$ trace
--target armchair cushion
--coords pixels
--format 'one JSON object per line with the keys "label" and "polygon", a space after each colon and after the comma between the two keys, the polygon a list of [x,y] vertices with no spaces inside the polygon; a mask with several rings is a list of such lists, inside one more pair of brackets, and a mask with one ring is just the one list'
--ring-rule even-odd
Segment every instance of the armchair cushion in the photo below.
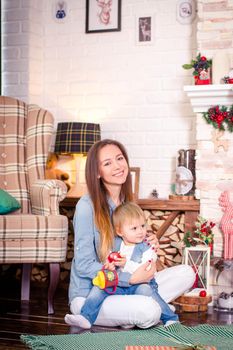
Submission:
{"label": "armchair cushion", "polygon": [[16,210],[20,208],[21,206],[19,202],[12,196],[7,192],[1,189],[0,190],[0,214],[6,214]]}
{"label": "armchair cushion", "polygon": [[60,215],[50,215],[48,216],[20,214],[21,215],[0,215],[0,263],[38,263],[63,262],[66,258],[67,242],[68,222],[67,217]]}

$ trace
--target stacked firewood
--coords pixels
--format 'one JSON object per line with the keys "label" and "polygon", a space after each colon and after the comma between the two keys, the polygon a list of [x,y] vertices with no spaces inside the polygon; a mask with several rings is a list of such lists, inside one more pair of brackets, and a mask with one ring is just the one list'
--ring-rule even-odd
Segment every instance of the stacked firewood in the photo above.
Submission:
{"label": "stacked firewood", "polygon": [[[184,213],[178,215],[159,240],[160,246],[157,252],[159,258],[162,264],[166,267],[170,267],[182,263],[182,249],[183,245],[182,241],[184,237]],[[158,230],[163,224],[171,213],[170,211],[164,211],[166,212],[160,211],[148,210],[144,210],[147,220],[148,227],[148,231],[152,232],[156,234]]]}

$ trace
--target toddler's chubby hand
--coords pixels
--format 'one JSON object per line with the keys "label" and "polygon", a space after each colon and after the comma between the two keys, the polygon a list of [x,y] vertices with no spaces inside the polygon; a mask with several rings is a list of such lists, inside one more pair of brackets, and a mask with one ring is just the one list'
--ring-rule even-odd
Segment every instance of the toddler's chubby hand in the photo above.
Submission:
{"label": "toddler's chubby hand", "polygon": [[104,269],[112,271],[116,270],[115,269],[115,263],[113,262],[106,261],[104,265]]}
{"label": "toddler's chubby hand", "polygon": [[115,261],[115,266],[120,267],[124,267],[126,263],[126,257],[125,256],[121,256],[121,258],[117,258]]}
{"label": "toddler's chubby hand", "polygon": [[119,267],[124,267],[126,263],[126,258],[119,253],[121,252],[110,252],[110,253],[107,258],[107,262],[115,264],[113,265]]}
{"label": "toddler's chubby hand", "polygon": [[118,252],[116,251],[112,252],[111,251],[107,258],[108,261],[110,262],[114,262],[119,258],[121,258],[121,255],[119,251]]}

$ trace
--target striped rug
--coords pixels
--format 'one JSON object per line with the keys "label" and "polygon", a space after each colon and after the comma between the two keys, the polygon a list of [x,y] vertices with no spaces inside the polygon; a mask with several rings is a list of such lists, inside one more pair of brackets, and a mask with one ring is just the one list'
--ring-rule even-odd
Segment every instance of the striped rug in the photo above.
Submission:
{"label": "striped rug", "polygon": [[165,329],[163,326],[159,326],[144,330],[137,329],[128,331],[120,331],[101,333],[93,333],[89,332],[81,334],[57,335],[41,336],[25,335],[21,335],[21,340],[30,348],[34,350],[108,350],[124,350],[127,345],[164,345],[177,346],[183,344],[195,345],[200,344],[204,345],[215,346],[217,350],[233,350],[233,326],[223,326],[201,325],[194,327],[187,327],[180,324],[174,324]]}

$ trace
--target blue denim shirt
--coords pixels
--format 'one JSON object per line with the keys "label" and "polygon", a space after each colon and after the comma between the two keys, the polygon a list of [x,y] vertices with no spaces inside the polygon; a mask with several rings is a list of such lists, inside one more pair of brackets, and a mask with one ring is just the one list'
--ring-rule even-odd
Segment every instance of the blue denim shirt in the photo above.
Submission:
{"label": "blue denim shirt", "polygon": [[[102,269],[103,265],[99,259],[97,253],[100,242],[100,235],[94,223],[94,210],[92,202],[89,195],[85,195],[77,203],[73,222],[75,235],[74,240],[74,256],[71,267],[69,291],[69,303],[76,297],[86,297],[89,293],[92,287],[92,280],[96,275],[98,271]],[[122,287],[130,287],[129,281],[131,274],[126,272],[119,272],[119,281],[118,285]],[[109,204],[110,214],[111,216],[114,209],[115,209],[115,205],[111,199],[109,199]],[[115,242],[117,247],[120,238],[116,236]],[[117,250],[115,246],[113,250]]]}

